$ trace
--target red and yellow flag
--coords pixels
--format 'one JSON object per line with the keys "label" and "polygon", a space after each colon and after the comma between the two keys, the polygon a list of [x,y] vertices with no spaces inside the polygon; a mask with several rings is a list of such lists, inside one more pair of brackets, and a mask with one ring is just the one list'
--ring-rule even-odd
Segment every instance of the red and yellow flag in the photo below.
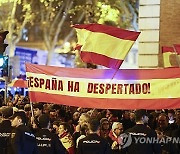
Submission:
{"label": "red and yellow flag", "polygon": [[[143,69],[137,70],[126,70],[100,69],[99,70],[95,69],[71,68],[64,68],[38,65],[34,64],[26,64],[26,72],[28,84],[29,95],[32,102],[46,102],[58,104],[88,108],[113,109],[169,109],[180,108],[180,69],[178,68],[157,69],[147,70]],[[112,79],[113,74],[114,78]]]}
{"label": "red and yellow flag", "polygon": [[81,50],[80,55],[82,60],[87,63],[92,63],[94,64],[106,66],[106,67],[111,68],[118,69],[121,65],[127,54],[136,40],[140,33],[141,32],[138,32],[130,31],[110,26],[97,24],[84,24],[80,25],[74,25],[75,30],[76,28],[78,41],[76,49],[80,49]]}
{"label": "red and yellow flag", "polygon": [[179,68],[180,66],[180,44],[176,44],[174,45],[175,51],[177,54],[177,59]]}
{"label": "red and yellow flag", "polygon": [[12,80],[13,81],[9,84],[7,85],[10,87],[16,87],[23,88],[27,88],[27,81],[22,79],[16,79]]}
{"label": "red and yellow flag", "polygon": [[177,56],[176,58],[177,54],[175,52],[173,47],[171,47],[163,46],[162,48],[163,60],[164,66],[165,68],[172,67],[177,67]]}
{"label": "red and yellow flag", "polygon": [[180,54],[180,44],[174,44],[175,51],[179,56]]}

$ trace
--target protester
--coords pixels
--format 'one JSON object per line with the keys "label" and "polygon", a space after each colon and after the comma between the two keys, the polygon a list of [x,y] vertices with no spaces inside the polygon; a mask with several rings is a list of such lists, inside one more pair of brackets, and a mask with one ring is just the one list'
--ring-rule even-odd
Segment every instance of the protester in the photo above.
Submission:
{"label": "protester", "polygon": [[156,132],[149,127],[148,127],[144,124],[148,123],[148,119],[147,112],[144,110],[137,110],[135,113],[135,117],[136,125],[125,132],[131,135],[133,139],[131,145],[126,148],[127,154],[145,154],[143,153],[150,154],[159,154],[161,153],[161,149],[159,144],[153,143],[150,144],[146,143],[135,143],[137,140],[134,139],[140,138],[138,139],[143,138],[144,140],[148,138],[148,137],[150,138],[152,137],[157,140],[157,136]]}
{"label": "protester", "polygon": [[38,154],[37,144],[36,141],[35,136],[31,133],[29,129],[26,125],[26,117],[25,112],[21,111],[19,111],[15,113],[12,118],[12,127],[14,127],[14,128],[11,133],[10,144],[10,148],[8,150],[8,154]]}
{"label": "protester", "polygon": [[4,107],[1,112],[2,114],[2,122],[0,124],[0,154],[7,154],[7,151],[9,147],[8,142],[8,138],[10,137],[12,129],[11,122],[9,119],[13,114],[13,108],[11,107]]}
{"label": "protester", "polygon": [[[175,129],[172,133],[172,137],[175,137],[179,139],[180,141],[180,112],[179,110],[176,114],[176,119],[177,129]],[[178,153],[180,153],[180,142],[178,145],[176,142],[175,148],[177,149]]]}
{"label": "protester", "polygon": [[[108,110],[80,108],[66,106],[48,103],[35,103],[33,106],[36,124],[36,130],[33,129],[33,133],[39,132],[42,129],[39,124],[39,119],[45,112],[51,116],[51,120],[53,123],[47,129],[59,139],[61,139],[56,136],[59,134],[59,124],[63,122],[67,123],[69,129],[70,128],[70,134],[73,134],[74,141],[73,144],[78,150],[78,143],[88,135],[89,131],[89,121],[95,117],[100,123],[100,129],[96,132],[99,136],[103,137],[110,146],[111,149],[112,147],[113,140],[108,136],[112,136],[112,130],[110,134],[110,129],[113,123],[123,122],[124,126],[130,128],[128,131],[133,130],[130,132],[132,139],[136,137],[136,135],[140,138],[142,134],[137,134],[140,132],[150,134],[142,131],[147,131],[146,129],[150,127],[153,131],[155,130],[159,133],[158,137],[163,140],[169,137],[173,137],[179,141],[179,129],[178,114],[179,114],[178,110],[149,110],[148,113],[149,120],[143,116],[143,124],[136,124],[136,127],[131,126],[130,121],[134,124],[134,112],[136,121],[137,119],[137,115],[135,111],[123,110]],[[16,105],[11,102],[0,108],[0,130],[4,130],[0,134],[0,147],[6,144],[2,139],[6,139],[6,134],[8,137],[8,132],[10,131],[8,125],[4,126],[4,122],[10,126],[10,120],[8,123],[9,116],[6,116],[6,111],[5,114],[1,114],[2,109],[9,108],[9,112],[13,108],[13,113],[25,110],[26,116],[30,119],[32,119],[31,106],[27,100],[28,104],[22,100],[21,102],[17,100]],[[145,153],[150,152],[150,149],[146,150],[148,146],[143,143],[138,144],[134,144],[136,140],[132,140],[132,144],[128,139],[129,135],[130,134],[126,133],[120,135],[117,140],[119,145],[117,147],[121,149],[113,149],[112,152],[120,154],[125,150],[126,154],[128,154],[131,152],[135,154],[136,149],[144,149]],[[162,149],[162,154],[168,153],[171,154],[180,154],[179,148],[180,150],[179,144],[168,142],[166,145],[162,142],[160,149]],[[9,152],[12,148],[12,142],[8,142],[9,147],[6,148]],[[12,141],[11,137],[15,136],[12,134],[10,137],[10,141]],[[117,129],[111,129],[117,131],[119,130],[118,126]],[[115,143],[114,141],[113,147],[116,147]],[[169,118],[172,120],[169,124]],[[156,145],[150,145],[156,148]],[[174,116],[174,112],[176,113],[176,117]],[[4,154],[0,150],[0,154]],[[174,122],[171,124],[173,118]],[[10,109],[9,106],[12,106],[12,108]],[[66,138],[62,140],[66,141]],[[74,113],[74,118],[72,117]]]}
{"label": "protester", "polygon": [[64,154],[66,153],[66,149],[64,148],[62,144],[58,138],[58,136],[56,134],[52,133],[49,131],[50,123],[50,119],[48,115],[46,114],[44,114],[39,117],[39,125],[40,129],[35,133],[38,149],[39,154]]}
{"label": "protester", "polygon": [[89,128],[87,124],[83,124],[85,125],[81,126],[80,131],[80,137],[77,139],[76,144],[76,148],[78,148],[79,139],[80,140],[84,138],[89,134]]}
{"label": "protester", "polygon": [[118,153],[123,153],[120,143],[120,137],[119,139],[121,133],[122,134],[123,132],[123,127],[122,123],[118,122],[114,122],[112,126],[112,130],[110,131],[109,136],[111,139],[112,140],[111,147],[113,154]]}
{"label": "protester", "polygon": [[110,127],[110,123],[108,119],[106,118],[102,118],[100,121],[100,128],[99,135],[104,138],[108,140],[109,140]]}
{"label": "protester", "polygon": [[43,113],[43,104],[39,103],[35,103],[33,106],[34,117],[33,115],[31,118],[31,123],[30,121],[31,125],[31,129],[34,131],[32,132],[36,132],[36,131],[39,127],[39,123],[38,119]]}
{"label": "protester", "polygon": [[111,154],[111,150],[109,145],[107,141],[103,138],[98,135],[99,126],[100,124],[98,120],[96,119],[91,119],[90,121],[89,130],[89,134],[84,138],[79,141],[77,152],[79,154]]}
{"label": "protester", "polygon": [[59,128],[59,138],[63,145],[66,149],[68,152],[68,154],[75,154],[75,145],[72,137],[69,131],[69,127],[68,123],[62,122],[64,123],[60,123]]}
{"label": "protester", "polygon": [[123,112],[122,119],[120,121],[123,125],[123,127],[124,131],[128,129],[133,127],[135,124],[135,122],[130,119],[130,112],[126,110]]}
{"label": "protester", "polygon": [[73,135],[73,139],[76,146],[77,144],[77,139],[81,136],[80,132],[80,128],[85,124],[89,125],[90,116],[86,113],[82,113],[79,119],[78,124],[76,127],[76,129]]}

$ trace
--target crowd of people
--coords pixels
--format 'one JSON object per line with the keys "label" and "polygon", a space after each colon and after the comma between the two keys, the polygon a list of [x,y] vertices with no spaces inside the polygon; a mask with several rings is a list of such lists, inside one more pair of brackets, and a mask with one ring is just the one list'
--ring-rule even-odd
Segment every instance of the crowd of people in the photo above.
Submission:
{"label": "crowd of people", "polygon": [[[91,109],[76,107],[71,107],[63,105],[59,105],[50,103],[36,102],[31,106],[28,96],[24,97],[17,94],[15,96],[9,95],[6,104],[0,103],[0,154],[117,154],[180,154],[180,110],[176,109],[172,110],[130,110]],[[142,142],[148,138],[154,138],[149,142]],[[175,138],[177,142],[172,142],[171,138]]]}

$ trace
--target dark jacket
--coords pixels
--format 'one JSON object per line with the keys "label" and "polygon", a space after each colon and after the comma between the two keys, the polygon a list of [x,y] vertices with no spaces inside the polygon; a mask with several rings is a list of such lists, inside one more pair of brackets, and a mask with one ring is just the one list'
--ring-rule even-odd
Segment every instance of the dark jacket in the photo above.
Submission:
{"label": "dark jacket", "polygon": [[39,129],[39,131],[35,134],[38,147],[39,153],[40,154],[65,154],[66,152],[66,150],[58,138],[58,136],[56,134],[52,133],[47,129]]}
{"label": "dark jacket", "polygon": [[[161,153],[161,149],[160,144],[154,143],[144,143],[144,139],[149,138],[147,137],[157,139],[157,135],[155,131],[148,127],[142,124],[138,124],[133,127],[127,130],[126,133],[128,133],[132,138],[132,142],[126,149],[127,153],[130,154],[145,154],[143,153],[150,154],[159,154]],[[139,139],[137,143],[137,138]]]}
{"label": "dark jacket", "polygon": [[18,126],[19,127],[13,129],[11,133],[10,142],[10,148],[8,150],[8,154],[38,154],[38,152],[37,145],[35,137],[25,125],[22,125]]}
{"label": "dark jacket", "polygon": [[110,154],[112,153],[110,147],[108,143],[105,139],[101,137],[96,134],[89,134],[88,136],[80,140],[78,146],[77,153],[80,154]]}
{"label": "dark jacket", "polygon": [[6,154],[7,152],[8,144],[8,140],[11,134],[12,129],[11,124],[12,123],[8,120],[3,120],[0,124],[0,154]]}

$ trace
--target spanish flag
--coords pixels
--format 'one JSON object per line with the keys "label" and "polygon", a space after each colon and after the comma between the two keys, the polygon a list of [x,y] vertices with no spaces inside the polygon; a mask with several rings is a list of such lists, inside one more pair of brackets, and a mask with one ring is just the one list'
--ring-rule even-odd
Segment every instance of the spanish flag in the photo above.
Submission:
{"label": "spanish flag", "polygon": [[80,25],[74,25],[75,30],[76,28],[78,41],[76,49],[80,49],[80,55],[82,60],[87,63],[91,63],[99,65],[102,65],[109,68],[118,69],[121,65],[127,54],[136,40],[140,33],[141,32],[138,32],[130,31],[110,26],[98,24],[84,24]]}
{"label": "spanish flag", "polygon": [[175,52],[173,47],[162,46],[164,47],[162,47],[163,59],[164,66],[165,68],[172,67],[177,67],[177,54]]}
{"label": "spanish flag", "polygon": [[177,54],[177,58],[179,68],[180,66],[180,44],[174,44],[175,51]]}

